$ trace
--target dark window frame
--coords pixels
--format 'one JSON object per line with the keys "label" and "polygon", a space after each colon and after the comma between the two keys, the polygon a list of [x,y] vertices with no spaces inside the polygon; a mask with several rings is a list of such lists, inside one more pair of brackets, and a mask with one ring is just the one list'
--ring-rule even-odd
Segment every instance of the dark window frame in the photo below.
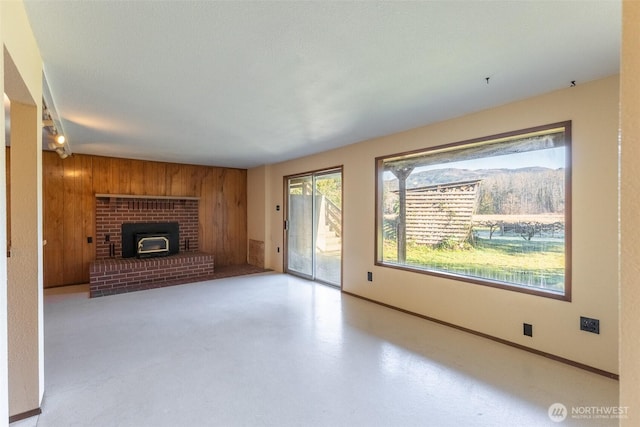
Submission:
{"label": "dark window frame", "polygon": [[[572,124],[570,120],[508,132],[421,149],[377,157],[375,161],[375,225],[374,264],[378,266],[455,280],[479,285],[570,302],[572,297],[572,271],[571,267],[572,213]],[[384,184],[383,185],[384,162],[404,158],[408,158],[477,145],[491,141],[513,141],[519,136],[547,132],[564,127],[565,163],[564,186],[565,184],[564,225],[564,252],[565,258],[564,275],[564,292],[561,293],[494,280],[423,268],[413,265],[384,262],[383,257],[383,209],[382,205]]]}

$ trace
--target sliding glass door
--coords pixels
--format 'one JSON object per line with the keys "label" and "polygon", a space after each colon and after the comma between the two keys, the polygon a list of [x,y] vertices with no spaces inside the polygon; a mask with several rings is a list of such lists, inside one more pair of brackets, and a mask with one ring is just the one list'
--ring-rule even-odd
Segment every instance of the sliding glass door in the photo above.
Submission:
{"label": "sliding glass door", "polygon": [[313,260],[314,256],[313,239],[313,177],[311,175],[288,179],[287,227],[286,233],[287,237],[287,271],[293,273],[312,279],[314,275]]}
{"label": "sliding glass door", "polygon": [[342,212],[342,172],[340,168],[287,178],[286,244],[287,243],[286,271],[290,273],[336,286],[341,286]]}

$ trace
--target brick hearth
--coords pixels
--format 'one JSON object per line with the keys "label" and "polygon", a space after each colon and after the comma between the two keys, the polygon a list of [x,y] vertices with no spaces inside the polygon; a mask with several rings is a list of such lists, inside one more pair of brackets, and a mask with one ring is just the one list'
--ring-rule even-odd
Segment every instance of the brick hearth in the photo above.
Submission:
{"label": "brick hearth", "polygon": [[129,258],[124,259],[119,258],[99,260],[90,264],[90,298],[175,285],[210,279],[214,277],[214,263],[212,254],[200,253],[182,253],[165,257],[149,258],[145,259]]}

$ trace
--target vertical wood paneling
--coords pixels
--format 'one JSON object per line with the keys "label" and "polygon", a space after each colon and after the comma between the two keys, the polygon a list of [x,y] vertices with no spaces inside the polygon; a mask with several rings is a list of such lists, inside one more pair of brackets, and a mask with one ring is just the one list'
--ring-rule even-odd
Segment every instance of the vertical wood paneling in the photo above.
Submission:
{"label": "vertical wood paneling", "polygon": [[198,229],[200,238],[199,241],[199,246],[201,251],[212,253],[209,235],[204,224],[208,222],[204,212],[204,195],[202,189],[202,184],[204,177],[205,168],[198,166],[190,166],[188,169],[187,184],[189,187],[189,191],[196,197],[201,197],[198,204],[199,214]]}
{"label": "vertical wood paneling", "polygon": [[[136,160],[128,160],[128,165],[130,172],[130,188],[132,190],[128,193],[122,193],[124,194],[128,194],[147,195],[147,182],[144,175],[144,171],[142,168],[143,162]],[[113,193],[113,191],[109,191],[108,193]]]}
{"label": "vertical wood paneling", "polygon": [[214,246],[217,250],[216,257],[222,264],[228,264],[225,243],[227,241],[226,236],[228,230],[225,226],[227,223],[227,216],[228,212],[225,205],[223,183],[224,185],[224,171],[218,170],[213,173],[212,180],[212,197],[213,201],[212,205],[215,210],[219,212],[214,222]]}
{"label": "vertical wood paneling", "polygon": [[[212,169],[202,168],[198,168],[197,179],[200,200],[199,207],[200,212],[199,217],[200,227],[202,231],[203,238],[202,243],[202,250],[205,252],[215,253],[215,227],[216,219],[212,213],[214,209],[214,191],[212,179]],[[218,264],[219,261],[214,258],[214,263]]]}
{"label": "vertical wood paneling", "polygon": [[145,190],[147,195],[153,195],[166,196],[166,168],[165,163],[153,162],[143,162],[143,171],[145,183],[147,184]]}
{"label": "vertical wood paneling", "polygon": [[[83,225],[82,244],[83,248],[82,255],[82,277],[81,281],[85,283],[89,281],[89,265],[91,261],[95,260],[95,250],[97,238],[95,231],[96,222],[95,221],[96,209],[95,205],[96,203],[93,188],[93,176],[92,157],[88,156],[80,156],[81,182],[81,187],[82,201],[81,199]],[[87,238],[92,237],[93,243],[88,243]]]}
{"label": "vertical wood paneling", "polygon": [[191,166],[186,166],[175,164],[166,164],[166,182],[165,184],[167,195],[174,196],[190,196],[195,197],[195,192],[188,187],[188,179],[190,179],[193,167]]}
{"label": "vertical wood paneling", "polygon": [[[63,161],[53,152],[43,152],[44,233],[47,243],[44,254],[44,275],[45,287],[88,282],[89,274],[89,263],[94,260],[96,243],[100,236],[95,236],[95,194],[122,194],[156,196],[180,196],[199,197],[199,232],[200,250],[214,254],[215,265],[240,264],[246,262],[246,170],[142,161],[75,154]],[[93,243],[87,243],[87,237],[92,237]]]}
{"label": "vertical wood paneling", "polygon": [[110,191],[107,193],[132,194],[132,182],[135,182],[132,178],[133,162],[132,160],[124,159],[118,159],[117,163],[114,159],[111,159],[110,166],[111,173],[114,178],[114,182],[112,182]]}
{"label": "vertical wood paneling", "polygon": [[104,157],[93,157],[92,161],[93,169],[93,175],[92,186],[95,193],[106,193],[117,192],[112,190],[111,173],[111,159]]}
{"label": "vertical wood paneling", "polygon": [[82,255],[83,249],[81,240],[83,229],[82,225],[83,223],[81,204],[82,195],[81,190],[81,182],[78,177],[80,171],[77,164],[79,161],[79,156],[72,156],[62,162],[63,170],[63,216],[62,220],[63,228],[63,246],[62,244],[64,269],[63,270],[63,279],[64,283],[80,283],[82,280]]}
{"label": "vertical wood paneling", "polygon": [[[226,226],[228,230],[227,235],[228,241],[225,246],[228,250],[226,259],[228,264],[241,264],[247,262],[247,252],[246,248],[247,242],[246,234],[247,228],[247,215],[234,215],[231,213],[240,211],[247,212],[247,174],[246,170],[232,169],[225,169],[225,179],[223,187],[224,200],[227,202],[226,211],[229,215],[227,217]],[[244,253],[233,249],[242,246],[244,249]]]}
{"label": "vertical wood paneling", "polygon": [[43,272],[45,279],[45,286],[56,286],[64,284],[63,271],[64,266],[63,253],[63,241],[64,189],[62,161],[56,153],[48,152],[43,152],[43,238],[47,243],[44,247],[43,253],[44,261]]}
{"label": "vertical wood paneling", "polygon": [[195,197],[202,197],[202,177],[204,172],[207,168],[199,166],[191,166],[187,169],[191,172],[189,176],[185,177],[187,181],[188,189]]}

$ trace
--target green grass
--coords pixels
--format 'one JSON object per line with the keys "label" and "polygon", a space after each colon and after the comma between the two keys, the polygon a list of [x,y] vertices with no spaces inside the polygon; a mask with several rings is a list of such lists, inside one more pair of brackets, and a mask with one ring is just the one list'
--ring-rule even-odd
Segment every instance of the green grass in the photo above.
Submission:
{"label": "green grass", "polygon": [[[416,267],[445,272],[458,274],[516,284],[522,286],[562,291],[564,287],[564,271],[565,265],[564,246],[563,242],[555,242],[529,241],[513,239],[494,239],[490,240],[486,239],[478,239],[475,247],[469,247],[465,249],[436,249],[429,246],[410,243],[407,246],[407,264]],[[384,260],[390,262],[397,262],[397,249],[394,241],[385,241],[384,250]]]}

